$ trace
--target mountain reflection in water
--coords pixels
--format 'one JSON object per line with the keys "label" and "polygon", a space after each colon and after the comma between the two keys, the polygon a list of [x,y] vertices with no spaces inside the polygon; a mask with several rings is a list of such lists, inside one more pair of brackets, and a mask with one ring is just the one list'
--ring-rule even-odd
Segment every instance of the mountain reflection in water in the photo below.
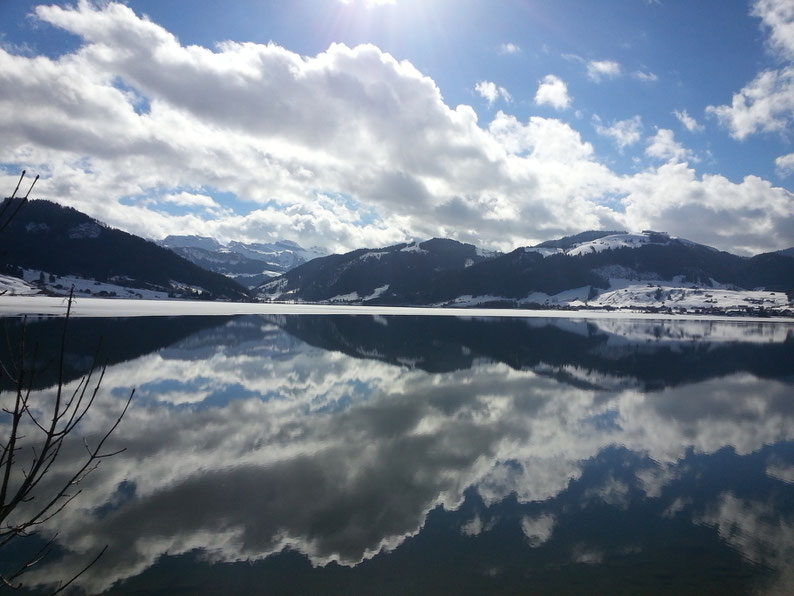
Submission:
{"label": "mountain reflection in water", "polygon": [[[783,323],[459,318],[297,315],[280,317],[188,318],[102,321],[106,334],[125,339],[117,345],[86,430],[97,433],[110,425],[129,389],[136,387],[136,401],[112,441],[127,451],[108,460],[87,481],[79,500],[49,524],[65,550],[27,575],[30,585],[75,573],[106,543],[111,548],[79,581],[87,592],[290,593],[703,593],[792,592],[794,580],[794,327]],[[85,339],[70,346],[69,361],[83,363],[96,347]],[[92,337],[100,321],[75,318],[71,332],[82,338]],[[77,440],[61,458],[65,472],[81,454]]]}

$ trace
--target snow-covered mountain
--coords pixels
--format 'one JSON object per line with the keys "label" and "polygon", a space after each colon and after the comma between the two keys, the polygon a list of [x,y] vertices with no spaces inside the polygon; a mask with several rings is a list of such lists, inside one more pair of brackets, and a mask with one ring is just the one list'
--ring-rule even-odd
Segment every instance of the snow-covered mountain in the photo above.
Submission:
{"label": "snow-covered mountain", "polygon": [[444,284],[443,279],[438,279],[446,272],[460,271],[492,258],[473,245],[461,243],[453,240],[437,238],[423,242],[404,243],[378,249],[360,249],[341,255],[333,255],[312,260],[257,288],[257,294],[261,300],[296,300],[335,302],[362,302],[374,304],[403,304],[411,296],[420,296],[426,289],[427,284]]}
{"label": "snow-covered mountain", "polygon": [[555,241],[543,243],[533,247],[528,247],[524,250],[537,252],[545,257],[554,254],[565,254],[571,256],[577,256],[621,248],[636,248],[650,244],[668,244],[671,239],[666,233],[647,230],[641,233],[609,232],[589,232]]}
{"label": "snow-covered mountain", "polygon": [[221,250],[224,246],[213,238],[209,237],[194,235],[170,235],[158,243],[162,246],[169,248],[196,248],[209,251]]}
{"label": "snow-covered mountain", "polygon": [[327,253],[322,248],[316,247],[305,249],[295,242],[284,240],[273,243],[246,243],[235,241],[223,245],[214,238],[190,235],[182,236],[170,235],[159,243],[199,266],[234,279],[242,285],[252,288],[295,267]]}
{"label": "snow-covered mountain", "polygon": [[171,250],[106,226],[77,211],[44,201],[31,201],[0,235],[0,292],[23,294],[42,290],[62,294],[74,286],[80,294],[100,296],[131,296],[143,298],[198,297],[244,300],[249,296],[231,277],[253,287],[258,300],[385,305],[484,306],[535,308],[564,308],[641,309],[652,312],[691,312],[794,313],[794,260],[791,249],[746,258],[659,232],[590,231],[501,254],[484,251],[470,244],[440,238],[373,249],[361,249],[340,255],[319,256],[321,249],[307,250],[288,240],[270,244],[233,242],[225,246],[210,237],[172,236],[162,242]]}
{"label": "snow-covered mountain", "polygon": [[[589,307],[612,308],[637,307],[652,311],[682,312],[728,310],[759,312],[789,310],[794,296],[794,259],[781,253],[766,253],[748,259],[650,229],[637,233],[592,231],[515,250],[509,253],[485,255],[473,246],[442,239],[377,249],[364,249],[314,260],[260,286],[255,293],[259,300],[286,300],[372,304],[407,304],[453,306]],[[451,258],[441,259],[438,251],[443,248]]]}
{"label": "snow-covered mountain", "polygon": [[[228,278],[200,267],[153,242],[107,226],[76,210],[47,201],[37,200],[26,202],[0,235],[0,274],[7,276],[0,284],[9,293],[30,293],[38,289],[58,294],[68,293],[72,286],[81,295],[149,298],[188,297],[209,299],[248,300],[246,289]],[[15,282],[9,278],[24,280],[28,283]]]}
{"label": "snow-covered mountain", "polygon": [[245,243],[233,241],[229,243],[228,249],[253,259],[281,265],[288,268],[293,268],[298,265],[328,254],[326,250],[317,246],[306,249],[293,241],[282,240],[274,243]]}

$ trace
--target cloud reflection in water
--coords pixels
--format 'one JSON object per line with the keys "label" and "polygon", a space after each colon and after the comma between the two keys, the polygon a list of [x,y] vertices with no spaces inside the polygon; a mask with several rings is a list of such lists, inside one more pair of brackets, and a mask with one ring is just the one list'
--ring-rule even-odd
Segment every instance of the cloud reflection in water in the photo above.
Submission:
{"label": "cloud reflection in water", "polygon": [[[395,549],[423,529],[431,511],[460,512],[459,540],[476,540],[509,522],[529,552],[558,552],[556,565],[582,563],[589,566],[642,551],[639,537],[617,545],[583,525],[573,540],[566,531],[571,519],[605,507],[659,523],[711,528],[748,559],[779,570],[791,564],[792,486],[785,481],[794,432],[791,364],[794,352],[791,329],[783,325],[620,322],[477,320],[338,317],[239,317],[107,369],[104,392],[121,397],[135,384],[141,395],[113,440],[128,451],[107,461],[87,484],[79,502],[56,520],[61,541],[75,551],[31,574],[37,581],[66,575],[106,543],[113,547],[81,580],[86,590],[100,591],[153,567],[161,556],[198,552],[205,562],[261,560],[288,547],[306,555],[316,567],[334,562],[349,567]],[[790,499],[785,507],[765,501],[765,494],[740,494],[731,482],[697,485],[699,469],[715,458],[751,459],[759,474]],[[102,400],[89,422],[94,431],[106,427],[116,410],[114,400]],[[520,510],[515,515],[499,514],[499,506],[512,500]],[[688,363],[668,371],[651,366],[655,357],[660,366]],[[727,373],[724,362],[743,363]],[[80,456],[77,445],[63,459]]]}

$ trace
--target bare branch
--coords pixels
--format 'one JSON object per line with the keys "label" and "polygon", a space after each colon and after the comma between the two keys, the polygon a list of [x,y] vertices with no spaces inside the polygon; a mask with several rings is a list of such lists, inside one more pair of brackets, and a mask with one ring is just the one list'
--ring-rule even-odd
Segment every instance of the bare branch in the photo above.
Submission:
{"label": "bare branch", "polygon": [[[23,319],[18,358],[0,363],[0,375],[13,381],[12,397],[0,409],[11,417],[2,430],[4,435],[0,441],[0,549],[15,539],[35,534],[42,525],[51,521],[82,493],[75,488],[100,465],[102,459],[117,455],[126,449],[103,451],[108,439],[115,432],[129,408],[135,393],[131,391],[119,415],[92,449],[84,438],[86,453],[82,462],[51,490],[42,490],[44,479],[54,470],[67,438],[75,431],[95,404],[106,370],[106,364],[99,368],[98,378],[94,381],[100,351],[98,346],[87,372],[70,392],[65,393],[65,361],[69,322],[74,301],[74,287],[69,294],[56,362],[57,383],[52,401],[41,413],[36,402],[31,401],[38,358],[38,346],[34,346],[32,361],[29,365],[26,342],[27,320]],[[51,552],[57,533],[21,567],[9,575],[0,574],[0,584],[16,588],[21,586],[17,579],[43,560]],[[69,580],[58,587],[54,594],[62,592],[95,564],[109,547],[105,546],[91,561]],[[10,215],[0,227],[2,232],[25,202],[37,181],[38,175]],[[20,519],[10,518],[20,504],[34,502],[38,503]],[[6,215],[24,177],[24,171],[11,198],[0,206],[0,221]],[[15,353],[6,334],[10,354]],[[26,437],[25,428],[32,431],[32,437]]]}
{"label": "bare branch", "polygon": [[108,545],[106,545],[91,562],[87,565],[70,580],[55,591],[53,595],[57,594],[62,591],[77,579],[98,561],[101,556],[107,551]]}
{"label": "bare branch", "polygon": [[14,191],[11,196],[12,200],[15,197],[20,185],[26,174],[26,170],[23,170],[21,174],[18,182]]}

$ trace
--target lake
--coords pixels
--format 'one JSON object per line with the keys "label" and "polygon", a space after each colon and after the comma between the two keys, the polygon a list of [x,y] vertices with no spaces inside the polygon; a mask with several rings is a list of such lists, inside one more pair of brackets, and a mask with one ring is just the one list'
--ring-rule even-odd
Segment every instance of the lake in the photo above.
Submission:
{"label": "lake", "polygon": [[[109,362],[98,398],[82,428],[89,443],[111,425],[133,387],[134,403],[108,446],[127,450],[106,460],[83,482],[81,495],[42,529],[42,537],[58,533],[56,551],[25,576],[28,587],[76,574],[107,544],[109,549],[76,583],[90,593],[282,594],[767,593],[794,592],[794,324],[777,322],[346,315],[319,314],[101,318],[72,318],[64,370],[70,388],[88,367],[101,336],[100,352]],[[38,343],[36,399],[51,399],[57,375],[53,358],[63,319],[44,317],[28,320],[27,345]],[[67,445],[43,490],[63,478],[85,452],[80,440]],[[4,317],[3,363],[20,335],[21,318]],[[5,567],[41,542],[35,536],[5,555]]]}

